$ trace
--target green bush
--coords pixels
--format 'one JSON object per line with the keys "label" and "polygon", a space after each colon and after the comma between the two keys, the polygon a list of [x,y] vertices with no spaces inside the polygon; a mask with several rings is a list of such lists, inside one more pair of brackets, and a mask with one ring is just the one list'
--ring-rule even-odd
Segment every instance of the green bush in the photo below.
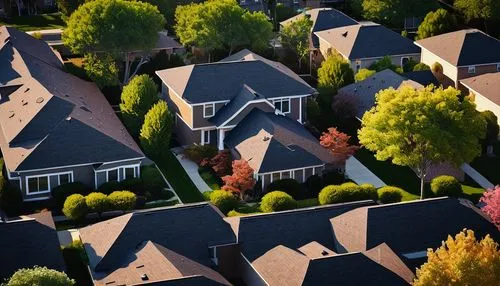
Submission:
{"label": "green bush", "polygon": [[166,184],[163,178],[163,177],[159,171],[155,166],[146,166],[141,169],[141,178],[143,182],[145,188],[149,191],[151,191],[157,189],[161,189],[166,186]]}
{"label": "green bush", "polygon": [[323,185],[324,186],[332,185],[337,184],[341,184],[345,182],[345,175],[341,173],[338,171],[332,171],[325,173],[322,175]]}
{"label": "green bush", "polygon": [[109,201],[111,205],[114,210],[121,210],[125,211],[129,210],[133,210],[135,206],[137,198],[135,194],[129,191],[115,191],[111,193],[108,197]]}
{"label": "green bush", "polygon": [[284,211],[285,210],[295,209],[297,206],[297,202],[288,194],[284,192],[280,191],[272,191],[274,192],[267,193],[262,199],[260,207],[261,211],[266,212]]}
{"label": "green bush", "polygon": [[274,181],[267,186],[266,191],[267,193],[272,192],[278,190],[282,191],[288,194],[294,198],[295,200],[304,198],[306,193],[303,190],[302,185],[295,180],[293,179],[282,179],[280,180]]}
{"label": "green bush", "polygon": [[432,69],[427,65],[424,63],[419,63],[417,64],[413,67],[413,71],[427,71]]}
{"label": "green bush", "polygon": [[211,145],[192,145],[185,148],[184,153],[185,156],[192,161],[198,164],[204,159],[210,159],[217,155],[218,151],[216,147]]}
{"label": "green bush", "polygon": [[108,195],[112,193],[113,192],[118,191],[123,189],[121,184],[117,181],[109,181],[111,182],[107,182],[98,187],[97,191],[104,194]]}
{"label": "green bush", "polygon": [[84,196],[80,194],[74,194],[67,197],[62,210],[65,216],[73,220],[79,220],[85,218],[88,212],[88,208],[86,204],[86,201]]}
{"label": "green bush", "polygon": [[321,205],[337,203],[348,202],[362,200],[376,200],[378,196],[376,190],[372,185],[368,184],[364,184],[361,186],[351,182],[348,182],[341,185],[330,185],[324,188],[320,193],[318,197],[319,202]]}
{"label": "green bush", "polygon": [[444,73],[443,72],[443,68],[442,66],[439,62],[435,62],[432,66],[431,70],[435,73],[440,74]]}
{"label": "green bush", "polygon": [[12,216],[19,215],[21,211],[22,205],[22,200],[23,202],[21,191],[17,188],[13,186],[0,174],[0,208],[8,214],[6,215]]}
{"label": "green bush", "polygon": [[451,196],[455,197],[459,196],[463,193],[462,186],[458,180],[452,176],[442,175],[444,176],[439,176],[432,179],[431,184],[431,191],[437,196]]}
{"label": "green bush", "polygon": [[319,194],[318,199],[320,205],[323,205],[335,203],[339,203],[345,201],[346,195],[346,191],[341,186],[337,185],[330,185],[325,187],[324,187]]}
{"label": "green bush", "polygon": [[208,192],[203,192],[202,194],[205,200],[206,201],[210,201],[211,199],[211,194],[215,191],[206,191]]}
{"label": "green bush", "polygon": [[167,103],[163,100],[159,100],[156,104],[154,104],[144,117],[144,123],[140,131],[140,144],[144,151],[149,156],[154,157],[161,156],[169,148],[173,125],[174,125],[174,118],[168,107]]}
{"label": "green bush", "polygon": [[32,268],[20,269],[14,273],[10,279],[6,282],[5,286],[17,286],[38,285],[42,286],[46,285],[57,286],[64,286],[75,285],[75,281],[69,278],[64,272],[61,272],[45,267],[36,266]]}
{"label": "green bush", "polygon": [[238,206],[238,198],[232,193],[227,191],[219,190],[215,190],[210,196],[210,201],[217,207],[218,207],[221,212],[225,214],[234,209]]}
{"label": "green bush", "polygon": [[83,183],[79,182],[73,182],[71,183],[63,184],[52,189],[52,196],[54,200],[56,209],[62,209],[63,206],[67,198],[68,197],[73,194],[79,194],[84,196],[88,193],[88,189]]}
{"label": "green bush", "polygon": [[363,197],[364,200],[365,196],[372,200],[377,201],[379,196],[376,188],[374,185],[365,183],[366,184],[363,184],[359,185],[361,193]]}
{"label": "green bush", "polygon": [[119,182],[119,184],[121,188],[118,190],[128,190],[132,192],[137,195],[143,195],[146,191],[146,189],[143,182],[144,181],[139,178],[129,178]]}
{"label": "green bush", "polygon": [[90,212],[94,212],[98,213],[99,216],[104,212],[110,209],[110,205],[108,197],[104,193],[93,192],[91,193],[85,197],[85,201],[88,208]]}
{"label": "green bush", "polygon": [[403,191],[401,188],[390,186],[385,186],[378,189],[378,195],[381,202],[385,204],[388,203],[393,203],[400,202],[402,199],[402,195]]}
{"label": "green bush", "polygon": [[245,215],[242,213],[236,211],[236,210],[232,210],[228,212],[227,216],[230,217],[235,217]]}

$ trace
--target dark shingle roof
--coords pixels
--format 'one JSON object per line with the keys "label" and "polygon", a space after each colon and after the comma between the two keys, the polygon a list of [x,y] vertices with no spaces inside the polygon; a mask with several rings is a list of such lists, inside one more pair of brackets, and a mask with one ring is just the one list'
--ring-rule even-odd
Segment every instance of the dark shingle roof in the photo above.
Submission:
{"label": "dark shingle roof", "polygon": [[494,225],[483,216],[481,212],[468,201],[452,198],[438,198],[419,201],[364,207],[359,208],[336,217],[331,220],[336,239],[348,251],[363,251],[371,248],[381,243],[386,243],[399,255],[406,253],[425,251],[429,248],[437,248],[450,235],[454,235],[466,228],[474,230],[477,237],[483,237],[487,234],[491,235],[494,240],[499,241],[500,234]]}
{"label": "dark shingle roof", "polygon": [[259,94],[265,95],[269,98],[297,95],[306,95],[315,93],[315,90],[310,86],[302,81],[300,81],[291,76],[260,60],[255,60],[251,61],[222,62],[192,65],[158,71],[156,72],[160,79],[189,103],[198,103],[229,100],[240,91],[244,84],[250,86]]}
{"label": "dark shingle roof", "polygon": [[278,245],[282,245],[293,249],[297,249],[313,241],[315,241],[330,249],[334,249],[334,240],[329,219],[361,206],[372,205],[374,201],[359,201],[359,202],[331,205],[327,206],[264,214],[225,218],[231,225],[241,245],[241,251],[246,258],[251,262],[260,257],[265,253]]}
{"label": "dark shingle roof", "polygon": [[316,166],[328,163],[333,163],[335,159],[328,150],[321,146],[316,138],[302,125],[296,121],[285,116],[263,111],[259,109],[254,109],[231,131],[225,139],[225,143],[228,147],[236,149],[242,157],[246,159],[254,170],[259,173],[265,173],[273,171],[286,170],[305,167]]}
{"label": "dark shingle roof", "polygon": [[29,268],[35,266],[45,266],[49,268],[61,271],[65,271],[65,266],[60,248],[57,234],[50,211],[36,214],[30,215],[14,220],[14,217],[8,222],[0,222],[0,250],[2,263],[0,269],[0,281],[11,276],[16,271],[21,268]]}
{"label": "dark shingle roof", "polygon": [[428,85],[432,84],[436,87],[440,85],[439,81],[437,79],[432,72],[432,71],[428,70],[426,71],[414,71],[403,73],[402,76],[408,79],[416,82],[419,83],[424,86],[428,86]]}
{"label": "dark shingle roof", "polygon": [[223,215],[212,205],[205,203],[130,213],[122,216],[89,226],[80,230],[80,234],[89,258],[89,265],[96,272],[115,269],[123,263],[129,253],[135,249],[140,243],[150,240],[161,245],[166,248],[205,266],[210,266],[207,247],[235,242],[235,236],[229,225],[222,219]]}
{"label": "dark shingle roof", "polygon": [[420,40],[416,42],[418,45],[426,49],[455,66],[462,66],[484,64],[500,63],[500,40],[494,38],[481,31],[474,29],[468,29],[444,34]]}
{"label": "dark shingle roof", "polygon": [[499,86],[500,80],[500,72],[495,73],[490,73],[477,76],[461,80],[460,82],[475,93],[477,93],[482,96],[483,96],[493,102],[500,107],[500,90]]}
{"label": "dark shingle roof", "polygon": [[327,42],[344,56],[351,60],[370,58],[374,58],[395,55],[420,54],[420,49],[411,40],[381,25],[369,22],[338,28],[318,32],[314,33],[320,38]]}

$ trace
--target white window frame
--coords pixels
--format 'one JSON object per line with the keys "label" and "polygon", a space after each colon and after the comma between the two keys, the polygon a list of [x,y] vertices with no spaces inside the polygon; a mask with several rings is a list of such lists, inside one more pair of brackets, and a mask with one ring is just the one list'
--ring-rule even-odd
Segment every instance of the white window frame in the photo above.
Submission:
{"label": "white window frame", "polygon": [[[281,99],[277,99],[273,101],[273,106],[274,104],[275,109],[279,110],[279,111],[284,114],[288,114],[291,113],[291,103],[290,98],[283,98]],[[289,111],[285,112],[282,111],[283,103],[286,102],[288,103],[288,110]],[[281,108],[278,109],[276,106],[276,102],[277,104],[279,101],[280,105]]]}
{"label": "white window frame", "polygon": [[500,72],[500,63],[497,63],[497,72]]}
{"label": "white window frame", "polygon": [[[214,116],[215,114],[215,103],[210,103],[208,104],[204,104],[203,107],[203,117],[206,118],[210,118]],[[212,114],[207,114],[207,107],[211,107],[212,109]]]}
{"label": "white window frame", "polygon": [[[120,166],[118,167],[95,171],[95,177],[97,177],[97,173],[101,172],[105,172],[106,176],[106,183],[109,182],[109,172],[112,171],[117,170],[118,174],[117,179],[118,177],[118,181],[116,182],[120,182],[126,179],[125,176],[125,169],[128,168],[133,168],[134,170],[134,178],[136,178],[140,177],[140,164],[135,164],[137,165],[130,165]],[[123,169],[123,176],[121,176],[120,169]],[[96,181],[95,183],[97,184],[97,179],[94,180]],[[138,168],[138,172],[137,173],[136,168]]]}
{"label": "white window frame", "polygon": [[73,171],[67,171],[69,172],[58,173],[57,177],[58,181],[58,186],[61,185],[60,176],[63,175],[69,175],[69,179],[68,183],[72,183],[74,179],[73,178]]}
{"label": "white window frame", "polygon": [[110,169],[106,170],[106,182],[110,182],[109,179],[109,172],[116,171],[117,173],[117,179],[116,181],[118,182],[122,181],[120,179],[120,171],[119,169],[121,168],[113,168],[115,169]]}
{"label": "white window frame", "polygon": [[409,61],[411,60],[411,57],[405,56],[406,57],[401,57],[401,60],[400,65],[402,69],[404,67],[403,60],[405,59]]}
{"label": "white window frame", "polygon": [[475,74],[476,72],[476,66],[468,66],[468,74]]}
{"label": "white window frame", "polygon": [[211,129],[205,129],[201,130],[201,142],[200,142],[202,146],[208,144],[210,144]]}
{"label": "white window frame", "polygon": [[125,177],[121,179],[125,180],[128,179],[126,175],[126,169],[132,169],[133,171],[133,178],[137,178],[136,169],[136,167],[123,167],[123,177]]}
{"label": "white window frame", "polygon": [[[36,195],[49,193],[51,192],[50,175],[47,175],[43,174],[45,175],[40,175],[26,176],[25,180],[26,182],[26,194],[29,195]],[[42,177],[46,177],[47,179],[47,185],[48,189],[43,191],[34,192],[30,192],[28,180],[33,178],[37,178],[38,179]],[[38,185],[39,187],[39,183],[38,181]]]}

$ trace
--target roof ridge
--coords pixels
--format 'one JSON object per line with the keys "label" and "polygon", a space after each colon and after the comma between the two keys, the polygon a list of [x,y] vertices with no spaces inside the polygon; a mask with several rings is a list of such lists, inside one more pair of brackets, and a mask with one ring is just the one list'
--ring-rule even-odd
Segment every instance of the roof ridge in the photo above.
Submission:
{"label": "roof ridge", "polygon": [[452,197],[444,196],[443,197],[429,198],[418,200],[409,201],[405,201],[394,203],[386,204],[374,205],[365,207],[368,209],[385,208],[399,207],[411,204],[415,204],[431,202],[437,202],[450,200],[454,199]]}
{"label": "roof ridge", "polygon": [[136,210],[131,212],[132,216],[143,215],[147,215],[164,211],[166,211],[178,209],[188,209],[199,208],[204,207],[210,205],[208,202],[195,202],[197,203],[180,204],[172,206],[168,206],[149,209],[141,210]]}

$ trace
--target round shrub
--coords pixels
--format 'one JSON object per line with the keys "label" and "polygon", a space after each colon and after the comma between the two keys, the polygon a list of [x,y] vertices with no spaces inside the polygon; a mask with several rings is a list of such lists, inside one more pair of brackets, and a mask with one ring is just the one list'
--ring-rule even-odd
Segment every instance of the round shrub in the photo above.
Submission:
{"label": "round shrub", "polygon": [[400,202],[402,199],[402,194],[403,190],[401,188],[390,186],[385,186],[378,189],[378,193],[379,199],[382,203],[386,204],[387,203],[393,203]]}
{"label": "round shrub", "polygon": [[60,272],[55,270],[44,267],[35,266],[35,267],[28,269],[20,269],[14,273],[10,279],[6,282],[5,286],[14,286],[37,285],[65,286],[75,285],[76,282],[68,277],[64,272]]}
{"label": "round shrub", "polygon": [[215,191],[205,191],[207,192],[203,192],[202,194],[205,200],[206,201],[210,201],[211,199],[211,194]]}
{"label": "round shrub", "polygon": [[91,193],[85,197],[85,201],[88,208],[90,212],[95,212],[101,215],[103,211],[104,212],[108,210],[109,210],[110,206],[108,196],[104,195],[106,194],[95,192]]}
{"label": "round shrub", "polygon": [[57,209],[62,209],[63,205],[66,200],[66,198],[73,194],[78,194],[85,195],[88,193],[88,189],[83,183],[79,182],[73,182],[71,183],[63,184],[56,187],[52,189],[52,196],[54,200]]}
{"label": "round shrub", "polygon": [[[120,189],[118,190],[128,190],[132,192],[137,195],[142,195],[144,194],[146,190],[142,180],[139,178],[130,178],[119,182]],[[161,192],[161,188],[157,190]]]}
{"label": "round shrub", "polygon": [[374,186],[369,184],[364,184],[360,186],[352,182],[348,182],[341,185],[330,185],[324,188],[319,194],[318,199],[321,205],[337,203],[348,202],[362,200],[377,200],[378,195]]}
{"label": "round shrub", "polygon": [[378,200],[378,193],[376,188],[374,185],[365,183],[365,184],[358,185],[362,194],[363,198],[367,198],[371,199],[375,201]]}
{"label": "round shrub", "polygon": [[88,211],[88,207],[87,207],[85,198],[83,195],[79,194],[73,194],[68,197],[65,202],[62,210],[65,216],[73,220],[78,220],[83,218],[87,215]]}
{"label": "round shrub", "polygon": [[431,191],[437,196],[455,196],[453,197],[459,196],[463,193],[462,186],[458,180],[452,176],[442,175],[444,176],[439,176],[432,179],[431,184]]}
{"label": "round shrub", "polygon": [[210,200],[222,213],[226,214],[230,211],[235,209],[236,208],[238,204],[238,200],[234,194],[230,192],[221,190],[217,190],[212,192],[210,196]]}
{"label": "round shrub", "polygon": [[284,192],[280,191],[275,191],[268,193],[262,198],[260,207],[261,211],[266,212],[284,211],[285,210],[295,209],[297,206],[297,202],[288,194]]}
{"label": "round shrub", "polygon": [[435,62],[432,66],[431,70],[435,73],[439,74],[443,73],[443,69],[442,65],[438,62]]}
{"label": "round shrub", "polygon": [[322,178],[321,177],[317,175],[313,175],[308,178],[305,183],[306,191],[312,196],[317,197],[317,196],[322,189],[324,187]]}
{"label": "round shrub", "polygon": [[337,203],[345,201],[347,194],[346,189],[338,185],[331,185],[324,187],[319,194],[318,199],[320,205],[324,205],[328,204]]}
{"label": "round shrub", "polygon": [[295,199],[301,199],[305,197],[305,192],[303,192],[301,184],[296,181],[297,180],[291,179],[284,179],[280,180],[274,181],[266,188],[266,193],[272,192],[278,190],[282,191],[288,194],[294,198]]}
{"label": "round shrub", "polygon": [[108,197],[109,201],[111,205],[114,210],[120,210],[125,211],[134,209],[136,202],[137,199],[135,194],[129,191],[113,191]]}

